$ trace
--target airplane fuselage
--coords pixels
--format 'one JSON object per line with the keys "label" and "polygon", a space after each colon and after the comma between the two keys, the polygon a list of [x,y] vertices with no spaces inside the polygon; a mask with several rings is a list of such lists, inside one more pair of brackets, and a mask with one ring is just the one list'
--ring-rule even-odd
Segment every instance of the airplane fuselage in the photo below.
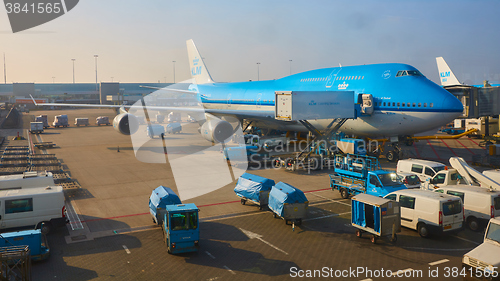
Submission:
{"label": "airplane fuselage", "polygon": [[[275,80],[228,83],[210,83],[196,85],[200,100],[206,109],[230,110],[241,111],[241,115],[262,116],[255,120],[262,125],[283,130],[304,131],[308,130],[299,123],[274,120],[275,91],[354,91],[354,103],[358,103],[358,94],[369,94],[373,96],[374,112],[369,116],[364,116],[349,120],[339,129],[346,133],[361,136],[387,136],[410,135],[431,130],[448,123],[462,114],[463,107],[460,101],[450,93],[425,77],[413,67],[409,65],[394,63],[319,69],[296,74]],[[317,129],[325,129],[332,120],[309,120]]]}

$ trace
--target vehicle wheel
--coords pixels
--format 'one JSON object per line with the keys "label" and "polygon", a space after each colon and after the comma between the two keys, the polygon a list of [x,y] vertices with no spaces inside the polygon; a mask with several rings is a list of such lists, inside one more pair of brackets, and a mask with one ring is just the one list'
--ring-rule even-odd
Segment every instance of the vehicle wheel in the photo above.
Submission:
{"label": "vehicle wheel", "polygon": [[360,238],[362,237],[362,233],[359,229],[355,231],[356,236]]}
{"label": "vehicle wheel", "polygon": [[429,232],[427,227],[424,223],[420,223],[419,225],[418,223],[417,230],[419,234],[422,238],[428,238],[429,236]]}
{"label": "vehicle wheel", "polygon": [[388,153],[387,151],[386,157],[389,162],[393,162],[396,161],[396,155],[394,151],[389,151]]}
{"label": "vehicle wheel", "polygon": [[245,199],[241,199],[241,201],[240,201],[242,205],[245,205],[246,201]]}
{"label": "vehicle wheel", "polygon": [[348,189],[342,188],[340,191],[341,196],[343,199],[347,199],[349,198],[349,194],[347,190]]}
{"label": "vehicle wheel", "polygon": [[281,164],[281,161],[278,159],[274,159],[273,162],[273,167],[276,168],[280,168]]}
{"label": "vehicle wheel", "polygon": [[397,234],[394,234],[394,238],[391,237],[390,242],[395,243],[397,240]]}
{"label": "vehicle wheel", "polygon": [[375,235],[372,235],[370,240],[372,240],[370,241],[374,244],[376,244],[377,238]]}
{"label": "vehicle wheel", "polygon": [[48,234],[51,230],[51,223],[49,222],[41,222],[37,228],[40,228],[42,233],[44,234]]}
{"label": "vehicle wheel", "polygon": [[478,231],[479,229],[479,223],[475,217],[469,217],[467,220],[467,226],[473,231]]}
{"label": "vehicle wheel", "polygon": [[276,213],[273,212],[273,217],[276,218],[277,217]]}
{"label": "vehicle wheel", "polygon": [[260,209],[258,210],[260,210],[264,209],[263,208],[260,204],[258,208]]}

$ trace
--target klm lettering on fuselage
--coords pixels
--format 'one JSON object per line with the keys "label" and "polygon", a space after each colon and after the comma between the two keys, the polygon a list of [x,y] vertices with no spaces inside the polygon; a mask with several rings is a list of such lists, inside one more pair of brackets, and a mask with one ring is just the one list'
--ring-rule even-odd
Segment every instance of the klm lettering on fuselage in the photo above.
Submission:
{"label": "klm lettering on fuselage", "polygon": [[191,73],[193,76],[201,74],[202,66],[198,66],[199,58],[197,57],[196,56],[193,60],[193,66],[195,67],[191,68]]}

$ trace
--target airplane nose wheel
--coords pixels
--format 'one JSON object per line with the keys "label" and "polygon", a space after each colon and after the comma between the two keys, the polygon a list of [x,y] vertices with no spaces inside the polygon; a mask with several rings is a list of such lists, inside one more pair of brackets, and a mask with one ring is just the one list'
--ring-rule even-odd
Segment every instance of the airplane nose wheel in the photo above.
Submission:
{"label": "airplane nose wheel", "polygon": [[389,151],[386,153],[386,157],[389,162],[397,162],[400,157],[400,149],[398,145],[396,144],[393,145],[393,150]]}

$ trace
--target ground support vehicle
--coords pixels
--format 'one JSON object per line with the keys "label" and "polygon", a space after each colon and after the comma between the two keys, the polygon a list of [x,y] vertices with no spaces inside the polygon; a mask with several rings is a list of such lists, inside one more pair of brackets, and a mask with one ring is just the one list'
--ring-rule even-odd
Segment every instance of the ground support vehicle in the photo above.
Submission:
{"label": "ground support vehicle", "polygon": [[401,232],[401,227],[400,210],[398,202],[391,200],[365,194],[359,194],[351,199],[351,225],[356,228],[356,236],[361,238],[363,233],[368,233],[372,234],[370,240],[374,245],[379,237],[390,236],[390,242],[397,242],[397,233]]}
{"label": "ground support vehicle", "polygon": [[182,127],[180,123],[176,122],[175,123],[171,123],[167,124],[166,129],[166,133],[170,134],[181,133],[182,131]]}
{"label": "ground support vehicle", "polygon": [[292,225],[292,230],[294,230],[296,224],[301,226],[302,219],[306,217],[309,202],[302,191],[292,186],[282,182],[280,182],[273,186],[269,194],[268,208],[272,211],[275,218],[278,217],[284,219],[287,226],[290,221]]}
{"label": "ground support vehicle", "polygon": [[0,247],[4,247],[8,248],[18,246],[28,246],[30,251],[30,256],[33,261],[44,260],[48,258],[50,254],[50,250],[47,242],[46,235],[41,232],[40,228],[35,230],[28,230],[13,232],[2,233],[0,236]]}
{"label": "ground support vehicle", "polygon": [[490,220],[485,233],[483,243],[463,256],[462,261],[462,267],[463,275],[467,276],[463,279],[480,280],[484,279],[489,280],[500,280],[500,219],[496,218],[489,219]]}
{"label": "ground support vehicle", "polygon": [[247,201],[253,202],[254,204],[258,205],[261,211],[268,203],[269,193],[271,189],[275,184],[274,180],[269,179],[247,173],[245,173],[239,177],[237,184],[234,190],[237,196],[241,198],[241,204],[245,205]]}
{"label": "ground support vehicle", "polygon": [[364,193],[375,196],[384,197],[387,193],[408,188],[400,181],[400,177],[394,172],[380,169],[378,158],[367,156],[348,154],[346,155],[336,155],[335,158],[334,168],[335,174],[330,174],[330,186],[332,190],[337,189],[340,193],[342,198],[346,199],[353,195]]}
{"label": "ground support vehicle", "polygon": [[165,133],[165,128],[161,125],[156,124],[152,124],[148,126],[147,127],[147,134],[149,138],[153,138],[156,136],[157,136],[162,139]]}
{"label": "ground support vehicle", "polygon": [[160,226],[163,222],[163,219],[167,205],[171,205],[182,204],[180,199],[169,187],[160,186],[153,190],[151,195],[149,201],[150,214],[152,215],[153,222]]}
{"label": "ground support vehicle", "polygon": [[431,190],[450,185],[455,185],[466,184],[465,180],[461,176],[456,169],[448,169],[440,171],[434,175],[434,177],[426,179],[422,184],[422,189],[427,189]]}
{"label": "ground support vehicle", "polygon": [[49,128],[48,120],[48,116],[46,115],[40,115],[36,117],[35,118],[35,122],[43,122],[43,127],[45,128]]}
{"label": "ground support vehicle", "polygon": [[52,148],[56,145],[52,142],[34,142],[33,145],[37,148],[43,149],[44,148]]}
{"label": "ground support vehicle", "polygon": [[101,125],[110,125],[109,118],[108,116],[100,116],[96,118],[96,125],[100,126]]}
{"label": "ground support vehicle", "polygon": [[30,133],[33,134],[40,134],[44,132],[44,129],[43,122],[30,122]]}
{"label": "ground support vehicle", "polygon": [[75,118],[75,125],[78,126],[87,126],[89,125],[89,121],[88,118]]}
{"label": "ground support vehicle", "polygon": [[56,117],[55,115],[54,121],[52,125],[57,128],[60,127],[68,127],[69,125],[68,120],[68,116],[66,115],[57,115]]}
{"label": "ground support vehicle", "polygon": [[419,177],[422,182],[427,179],[431,178],[440,171],[445,170],[446,166],[442,163],[433,161],[408,158],[410,159],[399,160],[397,164],[397,172],[411,173],[415,174]]}
{"label": "ground support vehicle", "polygon": [[188,204],[167,205],[165,211],[162,227],[164,241],[168,249],[168,253],[173,254],[199,251],[199,218],[198,214],[199,210],[193,202]]}
{"label": "ground support vehicle", "polygon": [[247,135],[244,135],[245,144],[255,146],[259,146],[263,147],[270,148],[278,146],[287,146],[289,142],[289,138],[285,136],[261,136],[249,134],[245,134]]}

